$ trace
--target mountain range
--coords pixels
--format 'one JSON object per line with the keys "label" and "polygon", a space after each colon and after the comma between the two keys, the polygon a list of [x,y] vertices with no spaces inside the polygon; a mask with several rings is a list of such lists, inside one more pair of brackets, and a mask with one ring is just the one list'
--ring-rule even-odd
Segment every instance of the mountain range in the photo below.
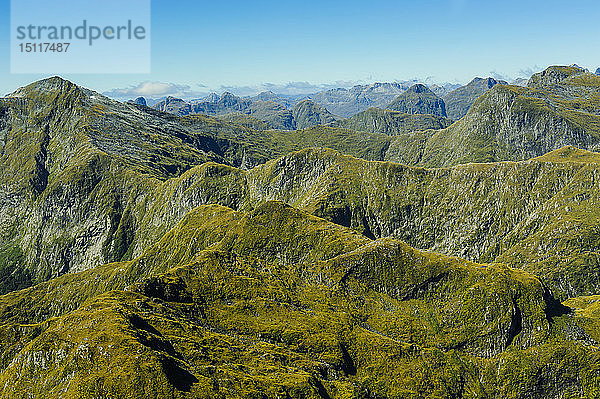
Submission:
{"label": "mountain range", "polygon": [[153,108],[140,101],[122,103],[58,77],[37,81],[0,99],[0,366],[0,397],[261,398],[593,398],[600,395],[600,247],[600,152],[600,77],[575,66],[554,66],[532,76],[525,87],[483,78],[441,96],[425,86],[366,86],[282,105],[270,94],[251,100],[227,94],[191,102],[168,98]]}
{"label": "mountain range", "polygon": [[264,122],[272,129],[291,130],[331,123],[338,119],[324,108],[309,100],[296,102],[292,109],[288,109],[282,104],[272,101],[276,99],[267,95],[258,98],[270,98],[270,100],[241,98],[229,93],[224,93],[219,97],[215,95],[201,101],[196,101],[189,103],[182,100],[170,97],[155,104],[153,108],[181,116],[194,114],[215,115],[227,115],[227,118],[231,118],[231,114],[237,114],[237,120],[242,115],[246,115]]}
{"label": "mountain range", "polygon": [[[486,79],[477,78],[465,86],[454,85],[432,86],[439,94],[444,94],[445,99],[441,98],[430,89],[423,84],[399,83],[380,83],[364,86],[356,86],[350,89],[334,89],[308,96],[284,96],[269,92],[263,92],[253,97],[239,97],[227,92],[219,96],[215,92],[202,99],[187,101],[173,97],[169,97],[153,103],[152,107],[161,111],[181,116],[200,114],[217,116],[227,121],[233,121],[262,130],[268,129],[291,130],[306,128],[322,125],[334,125],[336,121],[351,118],[371,108],[396,111],[408,114],[433,115],[446,118],[446,100],[449,105],[453,120],[461,118],[480,95],[497,83],[493,78]],[[150,105],[142,96],[128,102],[143,105]],[[337,111],[339,116],[334,115],[329,109]],[[422,130],[428,127],[423,127],[415,130]]]}

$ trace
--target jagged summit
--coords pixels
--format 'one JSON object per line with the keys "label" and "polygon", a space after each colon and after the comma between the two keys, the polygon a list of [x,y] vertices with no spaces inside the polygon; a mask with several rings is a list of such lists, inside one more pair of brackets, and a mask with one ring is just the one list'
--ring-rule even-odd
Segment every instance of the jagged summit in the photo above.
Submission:
{"label": "jagged summit", "polygon": [[270,90],[265,91],[261,92],[255,97],[257,97],[271,98],[277,96],[277,94]]}
{"label": "jagged summit", "polygon": [[403,82],[383,83],[382,82],[365,85],[358,85],[348,89],[344,88],[336,88],[317,93],[309,96],[310,99],[324,107],[334,114],[344,117],[350,117],[371,107],[377,107],[384,108],[399,95],[406,91],[414,82]]}
{"label": "jagged summit", "polygon": [[493,87],[498,84],[507,84],[507,82],[497,80],[491,77],[485,78],[476,77],[466,85],[458,88],[450,92],[443,97],[446,106],[446,110],[449,118],[457,120],[465,116],[476,99]]}
{"label": "jagged summit", "polygon": [[49,95],[53,94],[55,95],[71,93],[72,94],[78,93],[76,94],[93,93],[90,90],[81,88],[81,87],[69,81],[58,76],[55,76],[46,78],[32,83],[26,86],[19,88],[6,97],[37,99],[47,99]]}
{"label": "jagged summit", "polygon": [[218,102],[218,101],[220,97],[217,93],[211,92],[213,93],[211,93],[203,99],[205,101],[214,103]]}
{"label": "jagged summit", "polygon": [[220,97],[219,102],[220,103],[225,107],[229,107],[234,106],[241,102],[241,98],[236,96],[232,93],[228,92],[224,92]]}
{"label": "jagged summit", "polygon": [[485,78],[476,77],[468,84],[471,85],[481,85],[488,88],[489,89],[491,88],[497,84],[507,84],[507,82],[503,81],[499,81],[491,77]]}
{"label": "jagged summit", "polygon": [[426,86],[422,84],[415,84],[399,96],[386,107],[388,109],[409,114],[429,114],[442,117],[446,116],[445,102]]}
{"label": "jagged summit", "polygon": [[294,119],[294,124],[296,129],[302,129],[320,125],[327,125],[336,121],[337,118],[326,109],[310,100],[303,100],[296,104],[292,110],[292,112]]}
{"label": "jagged summit", "polygon": [[412,93],[433,93],[428,87],[422,84],[415,84],[408,89],[407,92]]}
{"label": "jagged summit", "polygon": [[140,105],[147,106],[147,102],[145,98],[141,96],[139,97],[138,97],[132,102],[135,104]]}
{"label": "jagged summit", "polygon": [[72,82],[57,75],[49,77],[41,79],[23,87],[24,88],[31,88],[29,89],[46,87],[47,88],[59,88],[65,85],[71,85],[78,86]]}
{"label": "jagged summit", "polygon": [[576,68],[577,68],[583,71],[584,72],[588,72],[590,71],[586,68],[578,65],[578,64],[575,63],[569,66]]}
{"label": "jagged summit", "polygon": [[572,76],[585,73],[585,70],[577,66],[551,66],[541,72],[534,74],[530,79],[527,86],[531,88],[540,89],[556,84]]}

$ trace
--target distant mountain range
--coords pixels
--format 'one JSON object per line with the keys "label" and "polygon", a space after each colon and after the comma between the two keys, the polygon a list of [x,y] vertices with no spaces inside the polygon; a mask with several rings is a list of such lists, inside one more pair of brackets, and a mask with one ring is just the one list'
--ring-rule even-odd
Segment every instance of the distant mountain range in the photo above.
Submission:
{"label": "distant mountain range", "polygon": [[349,117],[368,108],[373,107],[383,108],[415,83],[409,82],[404,82],[402,83],[376,83],[368,85],[363,85],[355,86],[349,89],[342,88],[329,90],[308,96],[309,99],[321,105],[335,114],[344,117]]}
{"label": "distant mountain range", "polygon": [[[196,114],[223,116],[231,114],[237,114],[237,120],[241,120],[241,115],[246,115],[255,119],[265,122],[270,129],[292,130],[319,125],[325,125],[339,119],[322,107],[309,100],[304,100],[297,102],[289,102],[280,97],[270,95],[266,93],[255,98],[241,98],[229,93],[224,93],[220,96],[210,96],[206,99],[189,102],[170,97],[155,104],[153,108],[181,116]],[[276,99],[281,100],[288,105],[295,104],[289,110],[285,105],[272,101]],[[262,98],[271,98],[266,101]]]}
{"label": "distant mountain range", "polygon": [[187,101],[172,97],[151,101],[140,97],[129,102],[150,106],[158,110],[181,116],[200,114],[217,116],[229,121],[235,121],[246,126],[258,126],[284,130],[291,130],[319,125],[327,125],[341,119],[351,117],[371,108],[387,109],[407,114],[427,114],[457,120],[464,116],[477,97],[484,93],[496,84],[508,84],[491,78],[476,78],[465,86],[447,84],[442,86],[434,85],[430,88],[425,85],[412,82],[394,83],[376,83],[369,85],[362,85],[347,89],[343,88],[333,89],[307,96],[299,95],[280,95],[267,91],[252,97],[239,97],[227,92],[220,95],[213,93],[204,98]]}

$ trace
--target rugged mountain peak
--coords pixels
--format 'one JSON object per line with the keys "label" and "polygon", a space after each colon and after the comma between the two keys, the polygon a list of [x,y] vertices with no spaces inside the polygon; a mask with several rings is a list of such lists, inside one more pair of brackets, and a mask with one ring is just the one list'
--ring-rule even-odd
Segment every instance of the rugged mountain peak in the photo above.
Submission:
{"label": "rugged mountain peak", "polygon": [[489,77],[488,78],[484,80],[486,81],[484,83],[486,84],[488,88],[492,88],[494,86],[499,83],[496,79]]}
{"label": "rugged mountain peak", "polygon": [[511,85],[526,87],[529,80],[530,79],[524,78],[517,78],[510,82]]}
{"label": "rugged mountain peak", "polygon": [[201,100],[210,103],[216,103],[219,101],[220,97],[218,94],[213,92],[214,93],[211,93],[203,99]]}
{"label": "rugged mountain peak", "polygon": [[62,89],[66,87],[76,87],[78,86],[69,81],[58,76],[54,76],[48,78],[42,79],[17,90],[17,92],[24,90],[28,90],[32,91],[37,90],[57,90]]}
{"label": "rugged mountain peak", "polygon": [[332,114],[324,107],[310,100],[304,100],[295,105],[292,111],[296,128],[302,129],[318,125],[326,125],[336,121],[336,117]]}
{"label": "rugged mountain peak", "polygon": [[576,65],[575,63],[571,65],[571,67],[580,69],[580,70],[584,72],[588,72],[590,71],[586,68],[582,67],[577,64]]}
{"label": "rugged mountain peak", "polygon": [[141,97],[137,97],[133,102],[135,104],[140,105],[147,106],[147,103],[145,98],[140,96]]}
{"label": "rugged mountain peak", "polygon": [[404,91],[409,87],[408,82],[404,83],[392,82],[378,82],[370,85],[362,86],[355,86],[355,88],[360,87],[366,92],[389,92],[391,93],[396,92],[400,92]]}
{"label": "rugged mountain peak", "polygon": [[184,115],[188,114],[190,106],[183,99],[172,97],[174,96],[168,96],[168,97],[154,105],[154,108],[164,112],[168,112],[177,114]]}
{"label": "rugged mountain peak", "polygon": [[230,92],[225,92],[221,94],[220,100],[227,101],[235,99],[237,99],[239,98],[232,93]]}
{"label": "rugged mountain peak", "polygon": [[407,92],[418,93],[433,93],[428,87],[422,84],[415,84],[408,89]]}
{"label": "rugged mountain peak", "polygon": [[219,100],[219,103],[224,105],[225,106],[233,106],[237,104],[240,100],[240,98],[229,92],[224,92],[221,96]]}
{"label": "rugged mountain peak", "polygon": [[275,93],[274,92],[269,90],[270,91],[265,91],[261,92],[255,96],[250,98],[253,100],[271,101],[275,99],[279,99],[279,96]]}
{"label": "rugged mountain peak", "polygon": [[503,81],[499,81],[491,77],[486,78],[476,77],[475,78],[465,86],[470,87],[481,87],[485,89],[490,89],[496,85],[497,84],[507,84],[507,82]]}
{"label": "rugged mountain peak", "polygon": [[528,83],[528,87],[537,89],[546,88],[549,86],[556,84],[572,76],[585,73],[585,70],[577,66],[552,66],[539,73],[534,74],[530,79]]}
{"label": "rugged mountain peak", "polygon": [[399,96],[387,106],[388,109],[403,112],[409,114],[430,114],[443,117],[447,116],[444,101],[436,95],[427,86],[420,84],[415,84]]}
{"label": "rugged mountain peak", "polygon": [[58,76],[54,76],[52,77],[40,80],[18,89],[7,97],[14,98],[25,98],[48,104],[53,103],[58,100],[63,101],[80,99],[87,94],[94,93],[86,89],[83,89],[75,84]]}
{"label": "rugged mountain peak", "polygon": [[466,85],[458,88],[448,93],[443,99],[444,99],[448,116],[452,119],[457,120],[465,116],[476,99],[496,85],[501,84],[505,85],[509,83],[503,81],[499,81],[490,77],[486,78],[476,77]]}

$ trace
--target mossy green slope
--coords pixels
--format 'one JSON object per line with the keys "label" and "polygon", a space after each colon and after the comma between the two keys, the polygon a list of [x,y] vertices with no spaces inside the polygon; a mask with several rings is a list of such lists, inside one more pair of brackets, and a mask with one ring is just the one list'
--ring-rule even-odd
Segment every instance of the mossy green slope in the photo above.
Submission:
{"label": "mossy green slope", "polygon": [[560,298],[598,293],[600,272],[596,255],[599,217],[594,210],[600,194],[596,188],[600,166],[598,154],[567,147],[538,159],[517,163],[479,164],[463,165],[448,169],[422,169],[390,163],[370,162],[322,149],[301,150],[248,171],[214,163],[208,163],[192,168],[180,176],[132,190],[135,195],[126,204],[114,231],[115,242],[109,249],[120,256],[112,260],[130,259],[138,256],[196,206],[217,203],[238,210],[250,210],[265,200],[280,200],[341,225],[349,227],[370,238],[394,236],[414,246],[481,262],[503,261],[543,277]]}
{"label": "mossy green slope", "polygon": [[[107,265],[94,274],[103,284],[90,284],[90,271],[64,276],[32,288],[0,297],[0,338],[2,342],[1,397],[57,397],[77,395],[83,397],[245,397],[340,398],[429,397],[433,398],[472,397],[540,398],[556,392],[579,392],[590,398],[597,394],[598,355],[592,341],[534,276],[499,265],[483,265],[412,249],[402,242],[391,239],[373,241],[346,229],[276,202],[268,202],[245,214],[214,205],[197,208],[141,257],[133,261]],[[50,303],[38,300],[25,313],[17,314],[13,310],[26,308],[18,303],[45,293],[67,303],[67,291],[80,291],[85,286],[97,288],[72,307],[43,312]],[[548,378],[537,378],[549,358],[559,358],[566,350],[576,363],[562,363],[547,373]],[[530,379],[513,373],[517,365],[531,373]]]}
{"label": "mossy green slope", "polygon": [[[133,240],[136,230],[155,194],[163,187],[162,182],[181,175],[188,170],[209,161],[249,168],[294,150],[317,144],[336,148],[371,159],[382,159],[389,142],[385,135],[367,134],[341,129],[321,127],[300,131],[261,131],[203,116],[180,118],[139,105],[119,103],[59,78],[54,77],[31,84],[0,100],[0,160],[3,166],[0,172],[0,278],[0,293],[21,288],[67,272],[98,266],[104,263],[130,258],[141,251]],[[224,193],[218,198],[205,198],[209,201],[230,205]],[[183,212],[175,211],[180,218]]]}
{"label": "mossy green slope", "polygon": [[542,276],[561,298],[597,292],[599,275],[596,254],[598,216],[594,211],[599,194],[596,186],[599,170],[598,154],[567,147],[538,159],[517,163],[481,164],[464,165],[448,169],[426,169],[409,167],[391,163],[370,162],[342,155],[331,150],[315,149],[297,152],[248,171],[215,164],[208,164],[191,169],[179,178],[163,182],[150,195],[143,216],[136,225],[133,255],[137,255],[195,206],[214,202],[242,210],[248,210],[266,200],[282,201],[341,225],[348,226],[369,237],[397,237],[418,248],[428,249],[481,262],[503,261]]}
{"label": "mossy green slope", "polygon": [[444,101],[446,106],[447,116],[454,120],[458,120],[467,114],[467,113],[477,98],[493,87],[498,84],[506,84],[508,83],[491,78],[481,78],[477,77],[467,84],[467,85],[459,87],[443,96]]}
{"label": "mossy green slope", "polygon": [[276,127],[271,124],[267,122],[246,114],[240,113],[232,113],[228,114],[219,116],[219,119],[238,125],[240,125],[254,130],[258,130],[262,131],[266,130],[275,129]]}
{"label": "mossy green slope", "polygon": [[[414,160],[414,164],[432,167],[446,166],[472,162],[490,162],[510,160],[523,160],[539,156],[567,145],[594,151],[600,149],[600,109],[598,105],[600,96],[600,77],[582,71],[576,68],[551,67],[539,75],[534,75],[528,87],[504,85],[496,85],[483,95],[477,99],[465,117],[446,129],[441,130],[432,135],[422,147],[422,155]],[[395,148],[392,142],[390,149]]]}
{"label": "mossy green slope", "polygon": [[370,237],[395,236],[418,248],[428,249],[481,262],[501,261],[542,276],[561,298],[599,292],[598,250],[600,215],[595,210],[600,199],[597,183],[600,172],[600,155],[568,147],[537,159],[518,163],[472,164],[446,169],[426,169],[409,167],[391,163],[369,162],[322,150],[303,151],[258,167],[248,173],[250,200],[273,199],[284,201],[339,224],[351,227]]}
{"label": "mossy green slope", "polygon": [[294,127],[297,129],[302,129],[309,128],[314,126],[331,124],[339,118],[330,113],[329,111],[320,105],[308,100],[304,100],[299,102],[293,107],[292,112],[294,119]]}
{"label": "mossy green slope", "polygon": [[[383,163],[371,163],[325,150],[302,151],[246,172],[229,166],[203,162],[209,157],[247,167],[288,151],[316,144],[340,148],[367,159],[380,159],[388,151],[389,136],[328,127],[317,127],[297,132],[275,131],[259,132],[199,115],[182,119],[167,115],[187,131],[160,130],[164,136],[191,151],[188,163],[184,149],[180,158],[157,158],[165,161],[149,163],[143,155],[150,151],[162,151],[160,146],[129,143],[131,150],[107,145],[118,137],[109,135],[115,129],[101,128],[102,140],[88,132],[90,124],[60,129],[65,120],[77,123],[80,112],[93,122],[125,127],[125,121],[111,123],[111,118],[124,118],[123,113],[95,118],[86,114],[87,107],[73,107],[62,117],[58,108],[47,121],[51,137],[44,151],[44,128],[29,128],[21,135],[8,131],[4,157],[10,157],[26,138],[36,150],[31,157],[7,158],[10,166],[4,170],[3,247],[2,267],[4,292],[66,273],[138,256],[196,205],[217,203],[237,209],[246,209],[271,198],[288,202],[317,215],[357,230],[371,237],[397,236],[412,245],[478,261],[501,260],[543,276],[561,297],[596,293],[598,284],[596,235],[597,217],[593,211],[597,165],[592,161],[595,155],[580,155],[573,149],[560,163],[549,157],[531,162],[460,166],[452,169],[430,170]],[[50,109],[17,93],[10,101],[20,104],[7,109],[15,115],[20,106],[39,107],[42,113]],[[154,115],[127,104],[128,110],[150,126],[166,117],[162,114]],[[56,80],[67,88],[57,93],[95,101],[78,87]],[[436,135],[434,131],[409,133],[410,137],[426,143]],[[34,98],[58,92],[50,87],[30,95]],[[406,141],[405,155],[419,152]],[[70,140],[74,143],[69,153],[60,144]],[[587,223],[574,223],[574,212]],[[174,161],[178,168],[164,166]],[[205,146],[216,151],[200,151]],[[172,155],[180,154],[176,146]]]}
{"label": "mossy green slope", "polygon": [[429,114],[409,114],[401,112],[376,108],[369,108],[369,109],[355,115],[350,118],[339,121],[333,125],[336,126],[354,130],[375,133],[383,133],[392,136],[408,134],[415,131],[420,131],[433,129],[438,130],[450,126],[451,122],[449,119]]}

